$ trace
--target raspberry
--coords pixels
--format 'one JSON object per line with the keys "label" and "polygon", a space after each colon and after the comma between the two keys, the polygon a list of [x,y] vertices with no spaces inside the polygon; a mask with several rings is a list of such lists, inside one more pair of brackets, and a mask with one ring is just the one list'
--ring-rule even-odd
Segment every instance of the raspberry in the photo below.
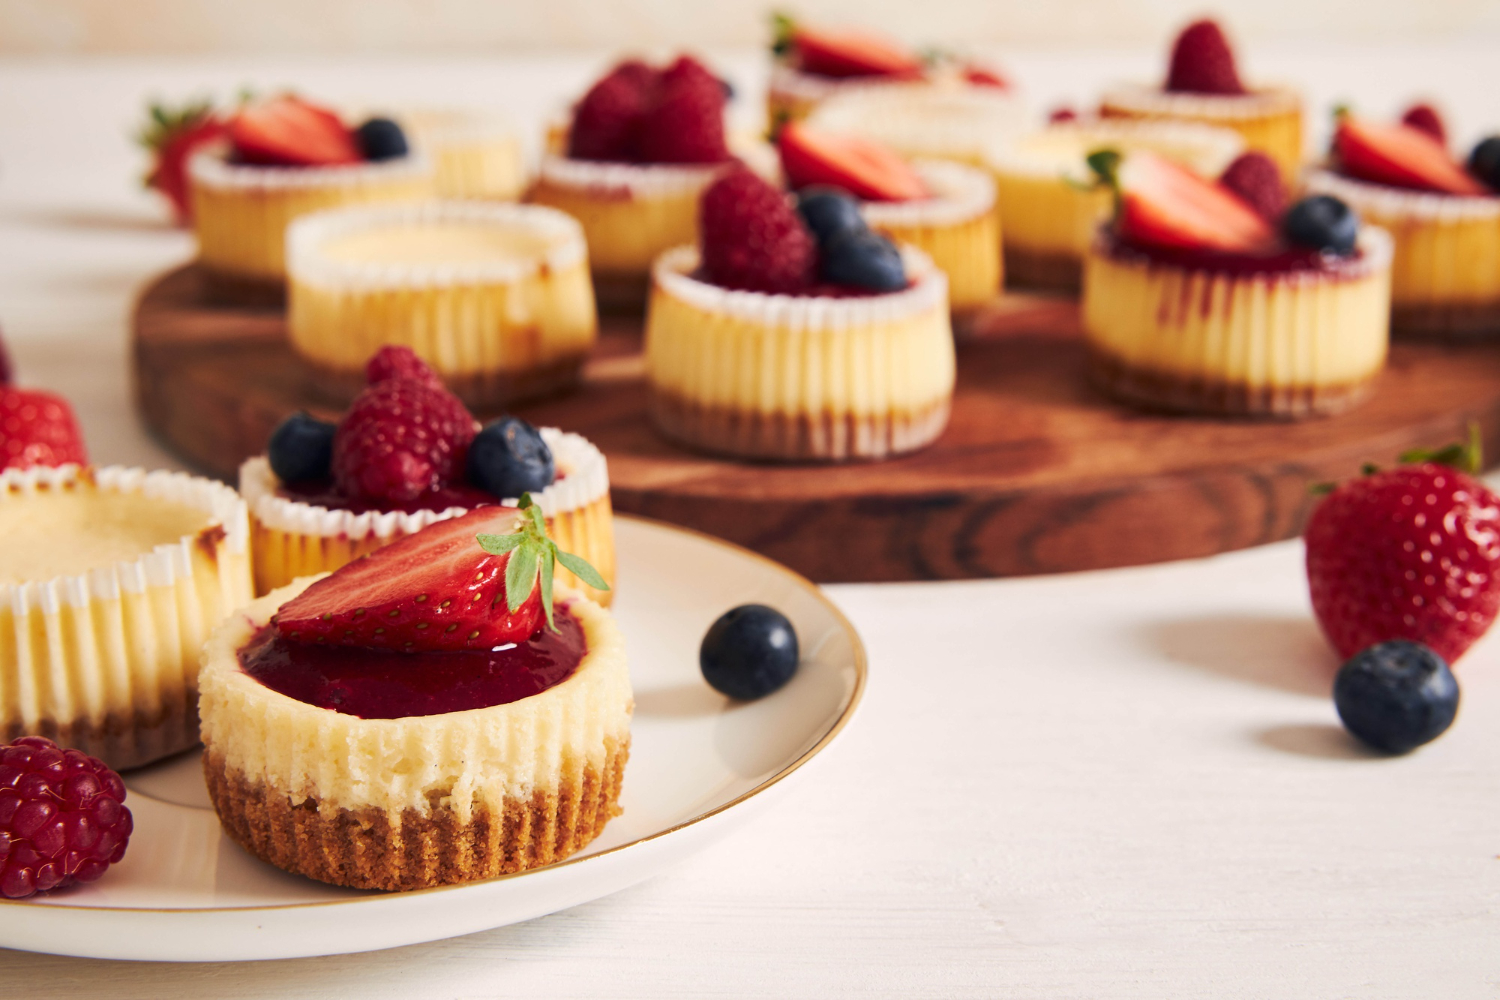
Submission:
{"label": "raspberry", "polygon": [[1049,114],[1048,121],[1053,124],[1071,122],[1078,120],[1079,116],[1077,112],[1070,106],[1064,104],[1053,109]]}
{"label": "raspberry", "polygon": [[1266,220],[1275,223],[1279,222],[1286,209],[1286,195],[1278,167],[1264,152],[1252,151],[1241,155],[1229,165],[1219,179],[1219,183],[1237,195]]}
{"label": "raspberry", "polygon": [[1403,124],[1421,131],[1429,135],[1442,145],[1447,146],[1447,135],[1445,125],[1438,111],[1431,104],[1419,103],[1408,108],[1401,119]]}
{"label": "raspberry", "polygon": [[630,162],[636,159],[636,145],[642,119],[650,105],[656,77],[655,71],[637,60],[619,64],[588,91],[575,107],[569,137],[568,156],[575,159],[601,161]]}
{"label": "raspberry", "polygon": [[1170,92],[1228,95],[1238,95],[1247,93],[1238,76],[1232,51],[1220,26],[1214,20],[1204,19],[1188,25],[1179,35],[1174,44],[1165,89]]}
{"label": "raspberry", "polygon": [[0,468],[29,468],[35,466],[56,466],[70,463],[87,464],[87,456],[81,433],[71,407],[62,397],[46,392],[6,387],[0,389]]}
{"label": "raspberry", "polygon": [[402,378],[424,383],[440,389],[444,386],[437,374],[408,347],[396,345],[388,345],[383,347],[368,360],[366,368],[367,383],[373,385],[395,378]]}
{"label": "raspberry", "polygon": [[641,160],[648,163],[718,163],[729,158],[723,123],[725,95],[721,81],[694,59],[684,56],[663,73],[657,101],[645,115],[640,126],[638,153]]}
{"label": "raspberry", "polygon": [[779,190],[744,168],[732,170],[705,190],[700,205],[702,266],[709,280],[722,287],[776,293],[793,293],[804,290],[813,283],[817,268],[816,244],[804,222]]}
{"label": "raspberry", "polygon": [[0,749],[0,894],[13,900],[80,882],[93,882],[124,855],[133,826],[130,810],[123,805],[127,792],[119,776],[98,760],[75,749],[62,749],[48,739],[28,735]]}
{"label": "raspberry", "polygon": [[402,503],[412,501],[424,493],[462,479],[468,447],[478,427],[460,400],[441,387],[407,378],[392,378],[366,388],[355,400],[334,434],[332,468],[336,486],[351,498]]}

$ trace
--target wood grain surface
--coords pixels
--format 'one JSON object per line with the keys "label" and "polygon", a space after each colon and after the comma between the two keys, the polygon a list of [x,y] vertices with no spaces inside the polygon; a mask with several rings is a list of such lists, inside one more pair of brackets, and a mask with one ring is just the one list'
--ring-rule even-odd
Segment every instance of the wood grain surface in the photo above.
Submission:
{"label": "wood grain surface", "polygon": [[[1104,568],[1207,555],[1296,536],[1310,510],[1309,484],[1354,474],[1363,462],[1387,463],[1409,447],[1438,445],[1460,437],[1468,420],[1478,420],[1488,441],[1500,436],[1500,345],[1397,344],[1372,401],[1340,417],[1289,424],[1190,418],[1138,412],[1113,403],[1087,385],[1075,307],[1062,300],[1013,297],[998,302],[959,349],[959,378],[950,427],[934,447],[893,461],[830,466],[743,464],[688,452],[659,438],[646,420],[638,322],[609,320],[579,391],[517,409],[527,420],[580,432],[599,444],[609,459],[615,508],[707,531],[757,550],[821,582],[978,578]],[[154,281],[140,297],[133,323],[137,402],[149,427],[169,448],[210,473],[231,479],[243,458],[262,452],[272,427],[298,407],[335,419],[339,404],[321,396],[311,375],[287,346],[281,313],[213,306],[195,269],[185,266]]]}

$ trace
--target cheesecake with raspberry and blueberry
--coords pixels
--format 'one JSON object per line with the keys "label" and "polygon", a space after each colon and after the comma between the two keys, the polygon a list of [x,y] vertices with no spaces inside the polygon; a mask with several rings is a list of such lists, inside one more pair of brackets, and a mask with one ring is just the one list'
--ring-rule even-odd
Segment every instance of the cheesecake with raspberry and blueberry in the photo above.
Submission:
{"label": "cheesecake with raspberry and blueberry", "polygon": [[871,140],[819,131],[807,123],[790,123],[778,135],[779,156],[787,184],[805,204],[821,192],[853,194],[867,225],[897,243],[921,249],[947,277],[949,302],[956,326],[965,323],[976,311],[996,298],[1001,288],[1000,225],[993,179],[978,169],[947,161],[921,160],[910,163],[885,146]]}
{"label": "cheesecake with raspberry and blueberry", "polygon": [[[551,428],[537,429],[514,417],[503,417],[481,427],[463,404],[409,348],[393,346],[379,350],[366,366],[369,384],[335,425],[298,412],[287,418],[273,433],[266,453],[241,465],[238,487],[250,509],[256,592],[261,595],[303,576],[334,570],[396,540],[479,507],[514,507],[521,495],[531,493],[548,520],[549,531],[562,547],[577,552],[613,583],[615,558],[607,463],[602,453],[583,437]],[[607,604],[612,595],[577,582],[564,567],[558,579]]]}
{"label": "cheesecake with raspberry and blueberry", "polygon": [[1172,49],[1167,77],[1163,85],[1124,85],[1106,92],[1099,105],[1100,114],[1107,118],[1187,121],[1229,128],[1240,134],[1249,150],[1264,152],[1276,163],[1286,184],[1295,182],[1303,160],[1302,97],[1295,89],[1279,85],[1247,86],[1242,80],[1233,51],[1220,24],[1207,18],[1187,25],[1176,38]]}
{"label": "cheesecake with raspberry and blueberry", "polygon": [[1415,105],[1396,123],[1383,123],[1342,111],[1337,121],[1332,149],[1325,165],[1308,174],[1308,189],[1341,198],[1365,220],[1390,230],[1396,243],[1392,279],[1392,331],[1399,335],[1464,338],[1500,336],[1500,135],[1481,140],[1463,161],[1451,154],[1443,120],[1430,105]]}
{"label": "cheesecake with raspberry and blueberry", "polygon": [[699,195],[734,159],[727,140],[724,119],[726,96],[722,80],[692,56],[682,56],[664,68],[636,60],[621,62],[593,85],[572,109],[564,152],[545,155],[528,200],[560,210],[576,218],[583,227],[598,300],[606,308],[640,309],[653,260],[664,250],[696,239],[696,206]]}
{"label": "cheesecake with raspberry and blueberry", "polygon": [[1213,182],[1153,153],[1101,150],[1090,156],[1090,164],[1114,191],[1119,208],[1113,221],[1101,229],[1085,260],[1082,317],[1095,383],[1116,397],[1152,408],[1225,415],[1296,418],[1339,412],[1369,395],[1387,357],[1392,239],[1378,227],[1362,226],[1347,205],[1329,196],[1311,196],[1289,206],[1276,163],[1260,152],[1246,153]]}
{"label": "cheesecake with raspberry and blueberry", "polygon": [[185,749],[196,743],[197,652],[218,619],[251,597],[248,518],[244,501],[228,486],[184,474],[117,467],[90,468],[73,412],[64,399],[39,391],[0,385],[0,552],[0,742],[41,735],[105,760],[113,768],[135,767]]}
{"label": "cheesecake with raspberry and blueberry", "polygon": [[203,765],[208,792],[227,835],[254,855],[285,870],[332,884],[364,889],[411,890],[509,874],[562,860],[589,844],[616,814],[629,748],[633,698],[623,639],[610,614],[579,591],[552,588],[559,565],[599,590],[608,585],[585,561],[556,545],[529,494],[514,508],[488,506],[435,523],[320,578],[299,580],[246,606],[222,623],[204,650],[201,678]]}
{"label": "cheesecake with raspberry and blueberry", "polygon": [[991,155],[989,165],[994,174],[1000,203],[1005,206],[1002,234],[1005,279],[1010,285],[1076,292],[1081,283],[1082,262],[1100,224],[1108,220],[1114,207],[1111,191],[1091,184],[1093,177],[1086,156],[1105,147],[1122,152],[1145,149],[1182,164],[1203,176],[1218,176],[1244,149],[1243,139],[1229,129],[1187,122],[1080,119],[1072,115],[1010,142]]}
{"label": "cheesecake with raspberry and blueberry", "polygon": [[411,150],[402,128],[388,118],[372,118],[352,128],[335,112],[290,94],[244,104],[224,122],[223,140],[195,151],[186,166],[192,220],[198,243],[198,262],[216,291],[235,298],[278,299],[284,294],[286,271],[285,245],[287,228],[295,218],[323,209],[380,202],[405,202],[429,199],[435,192],[432,163]]}
{"label": "cheesecake with raspberry and blueberry", "polygon": [[739,169],[716,181],[703,195],[701,244],[674,249],[657,260],[647,318],[645,351],[651,416],[658,430],[669,439],[697,449],[744,458],[816,461],[881,458],[922,448],[937,438],[947,423],[956,371],[945,276],[921,250],[898,246],[866,225],[856,199],[826,192],[801,215],[788,196],[748,170]]}
{"label": "cheesecake with raspberry and blueberry", "polygon": [[320,389],[344,401],[362,389],[365,361],[383,345],[411,347],[468,405],[491,410],[572,387],[597,336],[597,320],[583,230],[571,216],[543,206],[451,201],[336,209],[304,216],[288,231],[288,332],[293,350],[311,365]]}

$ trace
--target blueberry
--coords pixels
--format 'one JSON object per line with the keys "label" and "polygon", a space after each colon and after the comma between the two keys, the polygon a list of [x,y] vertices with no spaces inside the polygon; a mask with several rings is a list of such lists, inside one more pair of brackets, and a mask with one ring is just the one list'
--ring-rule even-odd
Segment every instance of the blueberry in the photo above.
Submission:
{"label": "blueberry", "polygon": [[867,226],[861,214],[858,201],[841,189],[820,186],[805,189],[799,195],[797,205],[798,209],[820,246],[829,244],[833,238],[844,231],[865,231]]}
{"label": "blueberry", "polygon": [[1469,169],[1474,176],[1493,190],[1500,192],[1500,136],[1491,136],[1484,139],[1476,145],[1470,156],[1468,163]]}
{"label": "blueberry", "polygon": [[897,291],[907,287],[907,280],[900,252],[890,240],[872,231],[852,231],[846,230],[833,238],[822,250],[820,257],[820,274],[823,280],[834,284],[881,292]]}
{"label": "blueberry", "polygon": [[356,131],[356,140],[364,156],[367,161],[383,161],[406,156],[409,151],[409,146],[404,132],[397,123],[387,118],[374,117],[361,124]]}
{"label": "blueberry", "polygon": [[1446,662],[1426,645],[1406,640],[1392,640],[1370,647],[1347,661],[1336,675],[1333,692],[1335,705],[1345,728],[1366,744],[1389,753],[1405,753],[1434,739],[1448,729],[1457,712],[1460,695],[1458,685]]}
{"label": "blueberry", "polygon": [[732,82],[726,78],[719,78],[719,83],[726,101],[733,101],[736,95],[736,91]]}
{"label": "blueberry", "polygon": [[298,483],[326,479],[330,474],[333,440],[336,428],[334,424],[319,420],[300,410],[287,418],[273,431],[268,446],[268,459],[274,473],[283,483]]}
{"label": "blueberry", "polygon": [[551,450],[534,427],[523,420],[513,417],[503,417],[486,426],[472,439],[467,458],[467,476],[471,484],[504,499],[516,499],[526,492],[536,493],[550,486],[555,480],[555,463]]}
{"label": "blueberry", "polygon": [[1301,246],[1346,255],[1353,253],[1358,233],[1358,217],[1343,201],[1328,195],[1313,195],[1296,202],[1285,214],[1283,222],[1284,233],[1288,240]]}
{"label": "blueberry", "polygon": [[718,618],[705,634],[699,653],[700,667],[707,683],[722,693],[738,700],[751,700],[765,696],[782,687],[796,671],[799,659],[798,639],[790,621],[777,610],[757,603],[735,607]]}

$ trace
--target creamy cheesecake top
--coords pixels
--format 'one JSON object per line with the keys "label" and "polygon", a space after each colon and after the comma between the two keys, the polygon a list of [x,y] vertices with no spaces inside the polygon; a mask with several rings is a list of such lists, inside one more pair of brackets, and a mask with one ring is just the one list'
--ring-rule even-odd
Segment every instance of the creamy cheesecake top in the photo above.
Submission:
{"label": "creamy cheesecake top", "polygon": [[0,585],[78,574],[140,556],[161,545],[173,544],[206,528],[212,520],[210,512],[170,500],[140,494],[82,489],[6,496],[0,504]]}

